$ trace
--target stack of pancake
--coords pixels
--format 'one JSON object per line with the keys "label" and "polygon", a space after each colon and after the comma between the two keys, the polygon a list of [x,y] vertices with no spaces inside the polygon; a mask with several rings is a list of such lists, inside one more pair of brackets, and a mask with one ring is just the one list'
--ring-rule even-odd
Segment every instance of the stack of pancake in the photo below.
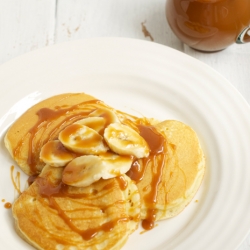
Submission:
{"label": "stack of pancake", "polygon": [[[205,169],[205,159],[197,135],[190,127],[178,121],[170,120],[159,122],[151,118],[141,117],[136,117],[110,107],[101,101],[84,93],[68,93],[49,98],[35,105],[25,112],[10,128],[5,137],[5,144],[10,154],[24,172],[35,180],[19,197],[14,203],[12,209],[17,233],[26,241],[38,249],[120,249],[126,242],[130,234],[136,230],[141,222],[145,230],[153,229],[155,222],[172,217],[181,212],[194,196],[202,181]],[[65,152],[71,156],[66,164],[53,164],[54,155],[48,163],[41,155],[42,150],[50,141],[58,141],[62,136],[63,131],[83,123],[96,129],[97,124],[89,123],[85,119],[91,117],[103,117],[104,129],[97,130],[101,137],[105,137],[105,130],[114,120],[120,122],[119,128],[128,127],[135,131],[147,144],[150,153],[145,156],[127,155],[123,151],[115,152],[109,147],[109,143],[104,141],[104,148],[107,148],[108,154],[130,157],[131,163],[129,170],[116,170],[111,173],[103,173],[90,184],[81,187],[81,181],[73,184],[64,181],[72,174],[76,179],[84,178],[84,171],[90,171],[86,168],[78,170],[79,175],[72,172],[72,162],[80,157],[85,157],[83,153],[73,151],[64,144],[57,148],[56,157],[64,160]],[[102,156],[102,153],[96,153],[95,157]],[[119,138],[127,142],[128,138]],[[78,136],[72,139],[79,140]],[[65,171],[71,165],[70,170]]]}

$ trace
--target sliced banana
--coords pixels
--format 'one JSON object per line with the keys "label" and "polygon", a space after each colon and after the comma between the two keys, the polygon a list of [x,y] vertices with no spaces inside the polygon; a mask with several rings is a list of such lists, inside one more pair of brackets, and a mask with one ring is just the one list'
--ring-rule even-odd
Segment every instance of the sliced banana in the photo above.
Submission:
{"label": "sliced banana", "polygon": [[64,146],[68,149],[74,152],[82,154],[95,154],[93,155],[104,153],[109,149],[105,146],[103,141],[103,137],[94,130],[84,125],[74,123],[68,126],[63,130],[59,133],[59,139]]}
{"label": "sliced banana", "polygon": [[102,135],[104,131],[104,130],[110,123],[119,122],[119,120],[115,113],[112,111],[108,109],[104,108],[98,108],[89,114],[89,116],[80,120],[76,122],[75,123],[75,124],[79,124],[87,126],[93,129]]}
{"label": "sliced banana", "polygon": [[99,133],[99,132],[104,130],[106,122],[106,120],[102,117],[88,117],[84,118],[76,122],[75,123],[75,124],[79,124],[84,125],[88,127],[93,129],[94,130]]}
{"label": "sliced banana", "polygon": [[118,154],[123,155],[132,155],[138,158],[141,158],[146,157],[149,155],[150,151],[149,147],[147,143],[142,136],[141,136],[134,130],[128,126],[120,123],[112,123],[105,129],[104,134],[104,138],[106,142],[112,151]]}
{"label": "sliced banana", "polygon": [[89,114],[89,117],[103,117],[105,120],[105,126],[106,128],[109,124],[114,123],[118,123],[120,122],[119,119],[115,113],[115,112],[109,109],[105,108],[99,108]]}
{"label": "sliced banana", "polygon": [[68,151],[59,140],[53,140],[55,141],[50,141],[45,144],[42,148],[40,152],[40,159],[45,163],[55,167],[60,167],[64,166],[73,159],[75,158],[75,157],[74,153]]}
{"label": "sliced banana", "polygon": [[116,177],[127,172],[130,168],[133,162],[133,158],[129,156],[122,156],[109,152],[99,156],[93,155],[86,155],[76,158],[69,163],[65,168],[63,172],[62,180],[65,184],[78,187],[85,187],[101,179],[108,179]]}

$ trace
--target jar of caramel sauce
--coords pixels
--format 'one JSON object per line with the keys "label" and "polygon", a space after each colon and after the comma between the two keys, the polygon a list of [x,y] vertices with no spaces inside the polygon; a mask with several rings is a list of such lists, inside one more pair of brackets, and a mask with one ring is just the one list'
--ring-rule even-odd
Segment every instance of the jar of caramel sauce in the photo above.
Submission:
{"label": "jar of caramel sauce", "polygon": [[250,42],[250,0],[166,0],[166,16],[169,24],[174,33],[182,42],[195,49],[203,51],[218,51],[224,49],[235,42],[240,44]]}

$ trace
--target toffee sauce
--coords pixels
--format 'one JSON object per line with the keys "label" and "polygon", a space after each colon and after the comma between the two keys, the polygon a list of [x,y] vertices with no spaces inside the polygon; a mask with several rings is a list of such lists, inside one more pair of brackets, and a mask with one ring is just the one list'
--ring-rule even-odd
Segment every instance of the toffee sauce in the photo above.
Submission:
{"label": "toffee sauce", "polygon": [[13,205],[9,202],[6,202],[4,205],[4,206],[6,209],[10,209],[12,206]]}
{"label": "toffee sauce", "polygon": [[[51,207],[57,210],[62,219],[69,225],[71,229],[79,233],[86,240],[93,238],[99,230],[109,231],[112,230],[116,223],[129,220],[127,217],[117,219],[117,220],[108,222],[95,229],[82,231],[76,228],[64,211],[62,211],[56,202],[55,197],[72,195],[67,192],[68,186],[61,182],[56,187],[47,182],[47,180],[36,176],[37,172],[36,167],[38,161],[37,156],[37,151],[41,148],[41,144],[45,144],[48,140],[56,139],[60,131],[61,131],[67,126],[87,116],[102,105],[106,106],[98,100],[93,100],[65,108],[63,107],[58,107],[54,110],[46,108],[40,109],[37,113],[38,119],[36,123],[20,141],[14,151],[14,157],[20,154],[22,146],[25,136],[29,136],[29,153],[27,161],[33,174],[29,181],[30,185],[36,178],[36,182],[39,188],[40,195],[47,198]],[[143,179],[146,168],[151,162],[156,170],[153,173],[150,192],[144,197],[144,201],[147,207],[148,206],[146,219],[141,222],[144,229],[149,230],[153,228],[157,213],[156,206],[157,201],[158,187],[161,182],[166,154],[166,141],[164,137],[145,119],[134,120],[132,115],[132,120],[129,119],[123,123],[128,123],[131,127],[136,128],[149,145],[150,151],[150,155],[144,159],[134,161],[131,168],[127,174],[131,179],[137,183]],[[54,130],[50,131],[46,138],[42,138],[43,140],[37,140],[36,136],[41,129],[46,130],[53,121],[60,117],[65,118],[58,124]],[[118,177],[118,181],[121,189],[124,190],[128,185],[122,177]],[[73,198],[77,198],[75,194]],[[84,198],[82,194],[80,198]]]}
{"label": "toffee sauce", "polygon": [[17,170],[16,177],[14,177],[14,170],[15,168],[12,164],[11,169],[11,180],[15,190],[16,190],[19,195],[22,193],[20,187],[20,172],[18,171]]}
{"label": "toffee sauce", "polygon": [[[145,139],[149,146],[150,150],[150,154],[148,157],[138,160],[134,161],[131,168],[127,174],[131,179],[137,183],[143,179],[147,166],[152,163],[155,168],[156,166],[156,171],[152,172],[153,174],[150,191],[144,198],[144,202],[148,208],[146,218],[142,221],[142,225],[145,230],[149,230],[154,228],[154,224],[156,217],[157,210],[155,207],[157,203],[158,186],[161,182],[162,174],[163,169],[166,155],[166,141],[164,137],[152,126],[148,125],[136,124],[138,125],[133,124],[133,126],[137,128],[141,136]],[[63,194],[68,185],[61,183],[55,190],[55,194],[53,190],[51,194],[47,195],[50,201],[50,205],[56,210],[60,209],[56,205],[55,201],[53,201],[53,197],[56,193],[56,195]],[[91,229],[88,233],[86,232],[79,232],[83,237],[85,239],[91,239],[98,231],[103,229],[99,228],[95,230]],[[128,184],[122,176],[118,176],[117,179],[121,190],[125,190]],[[59,214],[68,224],[72,229],[72,230],[77,231],[77,230],[65,216],[64,212],[60,210]],[[107,225],[114,225],[111,222]],[[108,189],[111,187],[107,187]],[[145,121],[142,122],[145,123]]]}
{"label": "toffee sauce", "polygon": [[[31,175],[34,174],[38,174],[36,167],[39,162],[39,149],[41,149],[42,145],[48,141],[53,139],[57,139],[58,134],[67,126],[87,116],[92,112],[98,108],[98,107],[94,105],[102,105],[101,101],[97,100],[92,100],[81,103],[65,108],[59,107],[55,107],[55,109],[44,108],[40,109],[37,113],[38,119],[36,123],[18,143],[14,151],[14,158],[18,157],[22,150],[22,146],[24,141],[27,135],[29,137],[28,156],[27,162],[30,168]],[[55,121],[61,117],[65,117],[44,139],[43,136],[51,124]],[[40,138],[41,139],[37,138],[37,134],[42,131],[42,134]]]}
{"label": "toffee sauce", "polygon": [[[18,194],[19,195],[21,194],[20,181],[20,172],[18,171],[16,172],[16,176],[14,176],[14,172],[15,168],[13,164],[10,168],[10,173],[11,179],[14,189]],[[10,209],[12,207],[12,203],[4,201],[6,200],[4,199],[2,199],[2,202],[5,202],[4,206],[6,209]]]}
{"label": "toffee sauce", "polygon": [[60,141],[54,140],[56,141],[51,141],[47,143],[46,144],[42,149],[40,153],[40,156],[42,156],[47,159],[50,159],[52,163],[53,159],[52,155],[51,157],[51,152],[53,152],[53,156],[56,156],[63,160],[68,161],[69,161],[76,157],[77,154],[74,153],[66,149]]}
{"label": "toffee sauce", "polygon": [[119,175],[121,176],[116,177],[118,181],[120,189],[124,191],[128,187],[128,183],[125,179],[123,175]]}
{"label": "toffee sauce", "polygon": [[[151,187],[150,192],[144,196],[144,202],[148,208],[147,209],[147,213],[146,217],[142,222],[142,226],[145,230],[149,230],[154,227],[154,223],[156,219],[156,215],[157,211],[155,207],[157,203],[158,186],[161,182],[162,178],[162,174],[166,155],[166,141],[164,137],[152,126],[138,125],[138,128],[141,136],[145,139],[149,146],[150,150],[150,155],[146,158],[143,159],[139,162],[138,160],[134,161],[131,168],[127,174],[131,179],[138,183],[143,179],[147,166],[151,163],[153,164],[153,167],[156,167],[156,171],[152,171],[153,175],[152,180],[150,185]],[[160,162],[155,159],[160,155]]]}
{"label": "toffee sauce", "polygon": [[[166,1],[166,7],[165,5],[166,16],[170,26],[175,34],[182,42],[195,49],[202,51],[218,51],[224,49],[235,42],[238,35],[242,32],[244,28],[249,27],[250,21],[250,0],[172,0]],[[250,39],[250,36],[246,34],[244,41],[249,43]]]}
{"label": "toffee sauce", "polygon": [[[109,221],[99,226],[94,228],[90,228],[86,230],[81,230],[75,226],[71,219],[66,213],[59,205],[56,201],[56,197],[64,197],[76,199],[83,198],[89,198],[87,197],[93,194],[77,194],[68,192],[69,186],[61,182],[54,184],[50,182],[47,178],[39,177],[36,180],[36,184],[38,187],[38,192],[41,197],[47,198],[49,202],[49,206],[54,209],[58,212],[58,214],[71,229],[73,231],[81,235],[84,240],[91,240],[100,231],[110,232],[118,223],[127,222],[131,219],[126,216]],[[110,183],[103,187],[103,190],[109,190],[114,188],[114,183]],[[125,180],[119,177],[119,185],[122,185],[123,189],[127,185]],[[103,208],[100,210],[104,211],[108,208]],[[99,191],[94,190],[95,195]]]}

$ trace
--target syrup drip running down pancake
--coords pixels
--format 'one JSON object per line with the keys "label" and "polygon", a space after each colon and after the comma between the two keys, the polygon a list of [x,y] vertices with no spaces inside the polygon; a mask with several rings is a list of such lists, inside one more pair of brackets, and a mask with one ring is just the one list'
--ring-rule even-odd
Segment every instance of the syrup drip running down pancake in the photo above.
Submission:
{"label": "syrup drip running down pancake", "polygon": [[5,144],[10,153],[25,173],[29,175],[39,174],[45,164],[40,161],[39,157],[41,148],[47,141],[57,139],[60,131],[70,124],[85,117],[102,105],[100,101],[90,96],[83,94],[65,94],[53,97],[39,103],[34,106],[26,112],[12,125],[5,138]]}
{"label": "syrup drip running down pancake", "polygon": [[13,215],[15,219],[16,228],[21,237],[38,249],[94,249],[120,249],[124,244],[129,236],[138,226],[140,218],[140,197],[136,186],[126,175],[106,180],[102,180],[84,188],[78,188],[65,185],[61,182],[63,167],[54,168],[56,167],[45,166],[40,175],[26,191],[24,191],[14,204],[13,209]]}
{"label": "syrup drip running down pancake", "polygon": [[[147,230],[152,229],[156,221],[172,217],[181,212],[194,196],[200,185],[203,178],[205,167],[204,156],[196,133],[188,126],[178,121],[167,121],[159,122],[151,118],[139,118],[110,107],[101,101],[83,93],[78,94],[65,94],[52,97],[32,107],[17,120],[8,131],[5,138],[5,145],[14,159],[25,173],[31,176],[41,174],[29,189],[22,194],[13,206],[13,213],[16,223],[17,230],[24,239],[39,249],[47,249],[39,239],[34,239],[32,232],[36,227],[31,215],[25,215],[25,210],[21,211],[22,204],[26,204],[25,209],[29,210],[28,203],[33,199],[31,214],[43,207],[49,218],[53,214],[55,220],[64,221],[68,226],[69,233],[76,233],[82,239],[73,243],[66,242],[65,244],[81,244],[85,247],[89,244],[99,244],[97,239],[87,243],[84,241],[93,240],[82,237],[85,233],[86,229],[80,229],[75,225],[67,223],[69,216],[67,208],[71,207],[75,212],[75,198],[66,190],[83,193],[94,185],[100,185],[104,182],[129,183],[127,188],[140,196],[136,206],[140,211],[139,215],[133,216],[129,212],[132,208],[126,205],[129,210],[125,213],[121,205],[121,210],[124,217],[115,218],[111,223],[114,227],[123,225],[127,232],[117,245],[123,245],[129,235],[137,226],[141,217],[143,228]],[[99,153],[93,148],[90,153],[96,154],[91,158],[106,159],[104,154],[132,158],[130,170],[124,172],[114,171],[100,176],[88,187],[71,187],[62,182],[64,169],[66,174],[71,172],[73,161],[88,157],[88,151],[78,151],[78,144],[74,144],[83,136],[77,132],[77,137],[71,135],[77,131],[83,131],[86,125],[90,132],[103,143],[102,150],[108,151]],[[112,134],[120,140],[126,140],[126,147],[119,148],[115,147],[109,148],[110,141],[104,135],[112,136]],[[132,129],[142,139],[129,142],[131,137],[123,131],[112,133],[112,129],[118,128],[128,131]],[[59,229],[53,228],[53,244],[61,245],[60,241],[55,239]],[[92,219],[86,214],[77,220],[81,224],[84,220],[91,224]],[[96,231],[106,232],[106,219],[104,219]],[[57,199],[68,205],[59,208],[53,200]],[[142,149],[145,154],[139,157],[133,151]],[[56,148],[52,158],[48,157],[50,148]],[[54,176],[51,181],[53,188],[47,185],[49,176]],[[39,233],[40,237],[48,231],[42,224],[43,230]],[[126,198],[119,198],[122,204],[128,204]],[[95,232],[92,237],[103,241]],[[74,140],[69,140],[64,138],[65,133]],[[105,134],[105,130],[111,127],[111,133]],[[43,194],[48,188],[52,194]],[[108,195],[103,203],[112,198]],[[144,145],[138,149],[137,143]],[[71,166],[67,171],[67,164]],[[132,222],[133,226],[126,226]],[[77,180],[77,185],[82,182]],[[123,191],[121,187],[117,190]]]}
{"label": "syrup drip running down pancake", "polygon": [[[137,160],[133,165],[127,174],[131,179],[135,180],[138,187],[142,202],[141,216],[144,229],[153,229],[155,221],[166,219],[177,215],[187,206],[197,191],[203,179],[205,168],[205,159],[196,134],[190,127],[178,121],[168,120],[155,125],[154,129],[163,135],[166,140],[161,143],[159,141],[153,145],[161,145],[157,153],[145,158]],[[151,134],[150,138],[154,138]]]}

